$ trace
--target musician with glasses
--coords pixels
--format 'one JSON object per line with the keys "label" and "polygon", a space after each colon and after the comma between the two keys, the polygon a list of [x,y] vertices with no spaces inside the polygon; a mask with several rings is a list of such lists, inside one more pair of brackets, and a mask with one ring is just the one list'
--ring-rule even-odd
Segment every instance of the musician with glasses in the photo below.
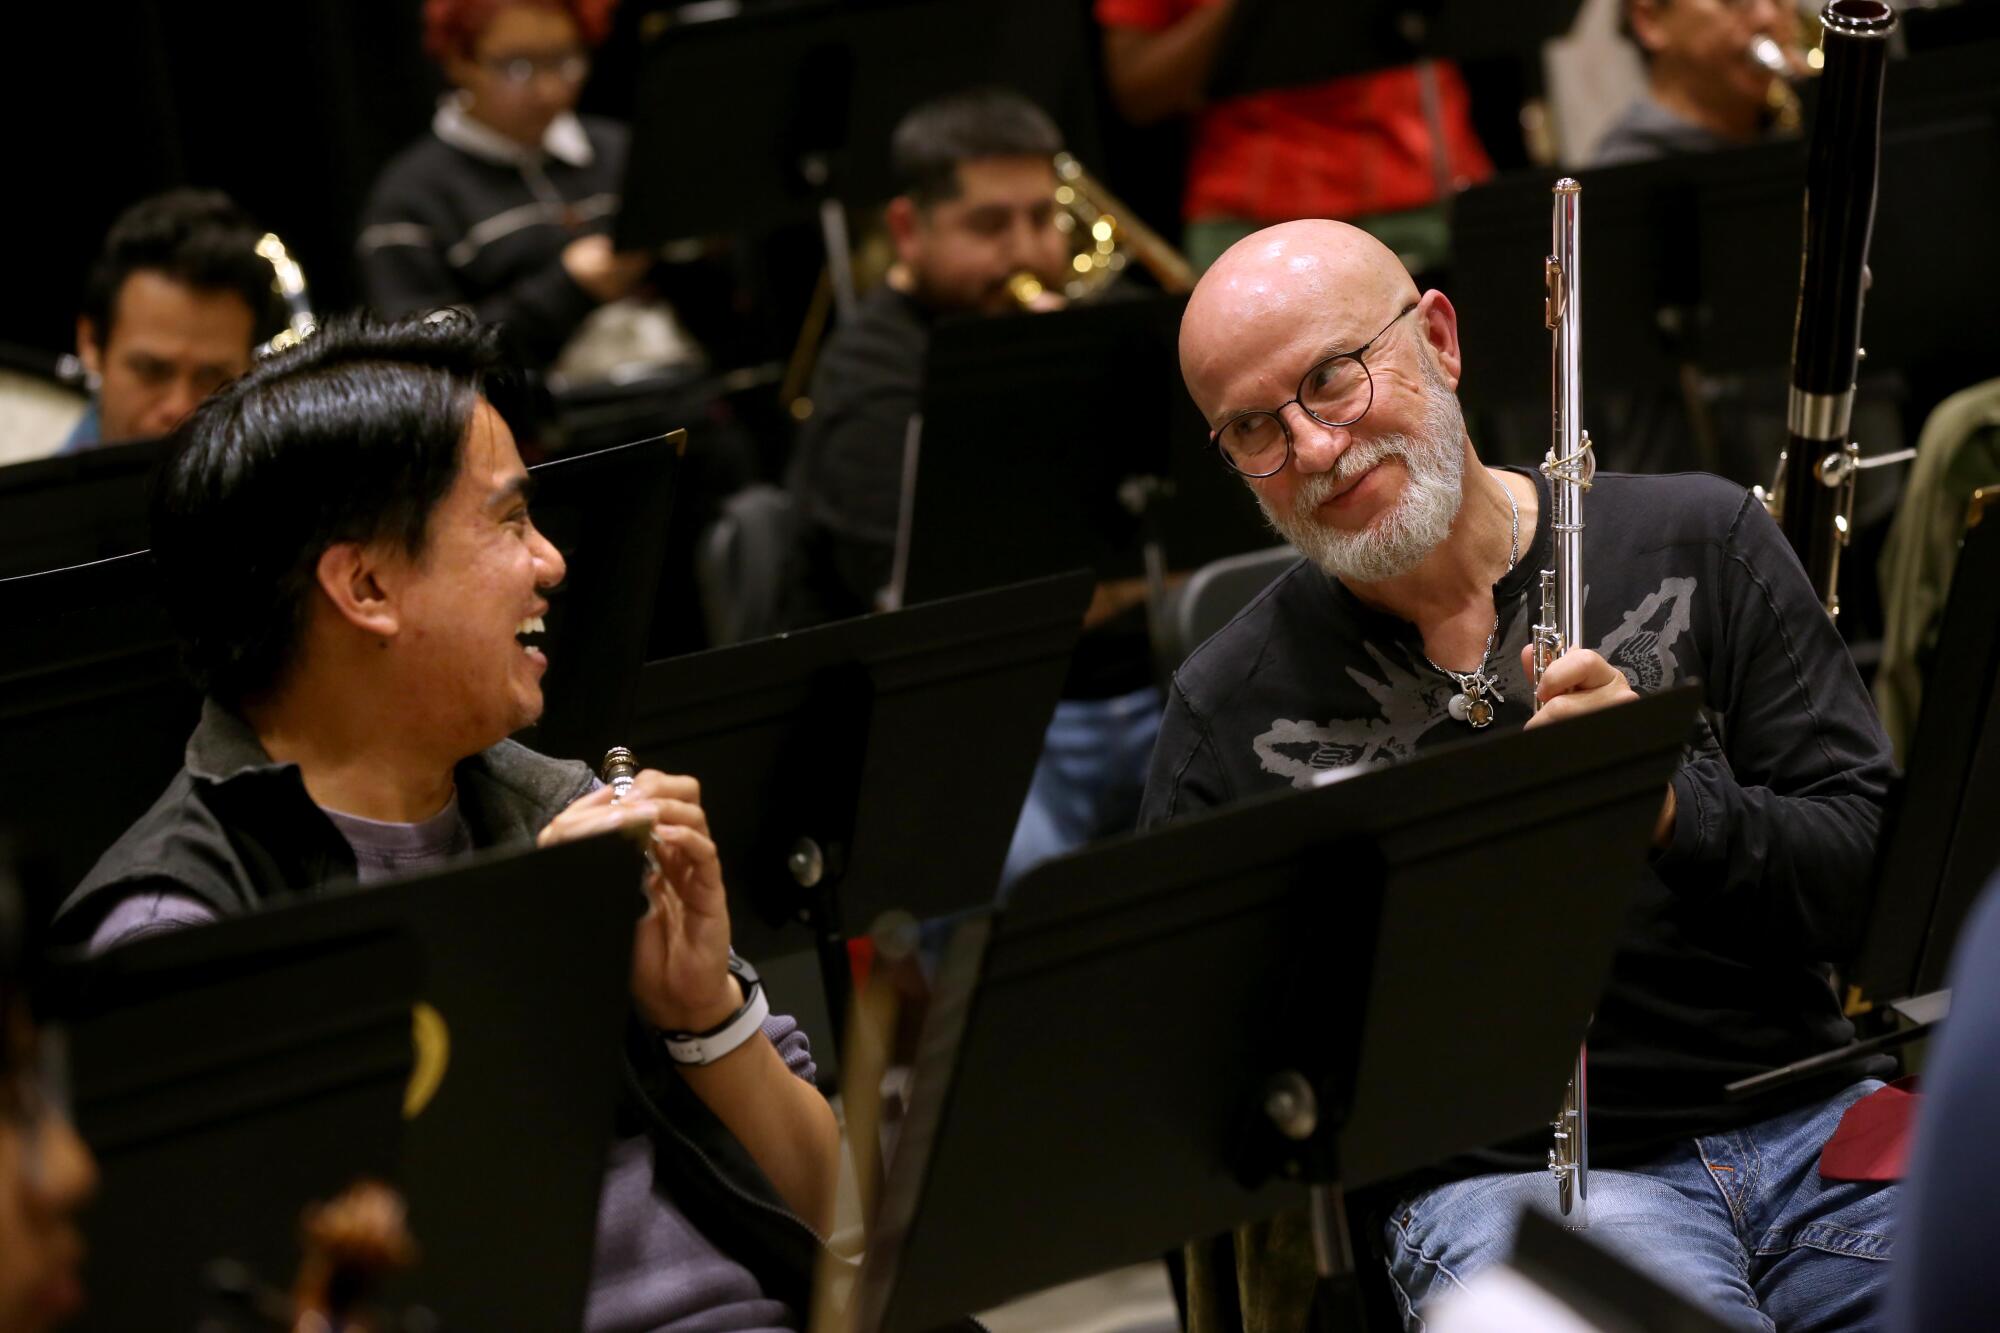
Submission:
{"label": "musician with glasses", "polygon": [[1788,64],[1794,77],[1805,72],[1792,48],[1797,38],[1797,9],[1786,0],[1625,0],[1625,31],[1639,47],[1647,66],[1647,86],[1597,142],[1591,165],[1602,166],[1719,149],[1754,142],[1771,130],[1776,106],[1772,95],[1782,77],[1753,57],[1753,45],[1762,37],[1775,43],[1763,48]]}
{"label": "musician with glasses", "polygon": [[[467,306],[482,322],[504,324],[515,352],[531,365],[553,364],[596,309],[634,294],[652,268],[651,254],[616,252],[608,235],[619,205],[630,132],[620,124],[573,111],[590,65],[589,51],[609,30],[612,0],[426,0],[425,46],[456,89],[442,100],[428,133],[387,165],[364,210],[357,246],[367,302],[383,314],[419,313],[449,305]],[[674,324],[668,337],[685,339]]]}
{"label": "musician with glasses", "polygon": [[[1589,1232],[1743,1329],[1864,1327],[1885,1277],[1895,1185],[1822,1176],[1820,1153],[1849,1107],[1877,1088],[1867,1064],[1742,1105],[1726,1102],[1723,1085],[1850,1041],[1826,960],[1841,957],[1857,931],[1890,769],[1886,742],[1850,658],[1774,523],[1744,490],[1714,477],[1597,475],[1584,531],[1585,639],[1548,668],[1533,712],[1529,655],[1540,571],[1552,566],[1548,481],[1537,472],[1481,464],[1455,397],[1462,366],[1456,313],[1442,291],[1419,293],[1396,256],[1367,234],[1335,222],[1298,222],[1259,232],[1225,253],[1191,295],[1179,340],[1183,372],[1223,462],[1249,485],[1270,522],[1303,555],[1177,671],[1147,790],[1145,824],[1404,758],[1494,728],[1547,725],[1689,681],[1704,687],[1702,722],[1661,802],[1650,859],[1591,1031]],[[1554,1208],[1545,1132],[1445,1165],[1409,1186],[1382,1233],[1389,1267],[1413,1328],[1427,1302],[1505,1255],[1521,1207]],[[1282,1221],[1238,1257],[1268,1276],[1249,1284],[1251,1326],[1293,1327],[1312,1291],[1303,1220]],[[1494,883],[1496,896],[1534,892],[1532,884]],[[1539,336],[1524,310],[1521,328],[1483,336]]]}

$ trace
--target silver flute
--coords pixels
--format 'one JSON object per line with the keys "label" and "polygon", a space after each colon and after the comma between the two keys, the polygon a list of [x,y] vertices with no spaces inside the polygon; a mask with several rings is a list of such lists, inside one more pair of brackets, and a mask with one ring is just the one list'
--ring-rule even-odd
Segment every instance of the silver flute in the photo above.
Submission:
{"label": "silver flute", "polygon": [[[1579,214],[1581,186],[1566,176],[1553,186],[1553,252],[1545,261],[1545,321],[1552,334],[1552,441],[1540,470],[1549,481],[1554,567],[1540,572],[1540,617],[1533,628],[1535,703],[1539,708],[1539,689],[1547,667],[1583,639],[1582,500],[1594,477],[1595,462],[1588,433],[1581,428]],[[1565,1225],[1582,1230],[1588,1223],[1588,1138],[1586,1050],[1580,1046],[1573,1074],[1552,1127],[1555,1135],[1547,1164],[1556,1181],[1558,1210]]]}

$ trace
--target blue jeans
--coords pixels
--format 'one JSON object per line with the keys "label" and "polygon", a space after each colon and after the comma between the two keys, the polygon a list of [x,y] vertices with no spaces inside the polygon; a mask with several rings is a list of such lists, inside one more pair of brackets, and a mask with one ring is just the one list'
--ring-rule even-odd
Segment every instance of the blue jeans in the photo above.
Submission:
{"label": "blue jeans", "polygon": [[[1634,1169],[1591,1170],[1588,1236],[1694,1300],[1732,1329],[1809,1331],[1873,1329],[1889,1274],[1891,1220],[1901,1188],[1894,1184],[1827,1182],[1818,1173],[1818,1155],[1849,1105],[1882,1085],[1872,1080],[1855,1084],[1834,1099],[1730,1132],[1700,1137]],[[1400,1204],[1385,1231],[1390,1271],[1407,1327],[1422,1330],[1422,1306],[1481,1268],[1506,1259],[1523,1206],[1553,1212],[1554,1184],[1547,1172],[1472,1177],[1428,1191]]]}
{"label": "blue jeans", "polygon": [[1160,689],[1152,687],[1101,700],[1063,700],[1058,703],[1001,873],[1001,894],[1033,865],[1099,839],[1134,828],[1164,707]]}

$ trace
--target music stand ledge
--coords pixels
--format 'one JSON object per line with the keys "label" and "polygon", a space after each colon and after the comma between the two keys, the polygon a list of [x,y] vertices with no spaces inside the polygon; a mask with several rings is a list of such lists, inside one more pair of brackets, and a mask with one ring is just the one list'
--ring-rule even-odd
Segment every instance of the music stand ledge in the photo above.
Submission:
{"label": "music stand ledge", "polygon": [[[1321,1219],[1340,1217],[1339,1189],[1384,1182],[1549,1123],[1605,977],[1658,810],[1693,714],[1696,690],[1686,687],[1553,727],[1455,745],[1312,792],[1276,794],[1039,866],[1017,885],[1009,904],[960,931],[923,1037],[914,1092],[855,1299],[864,1333],[916,1333],[1022,1293],[1156,1254],[1308,1200]],[[1322,1228],[1322,1273],[1340,1271],[1338,1228]],[[1352,1285],[1320,1304],[1336,1313],[1351,1306]]]}

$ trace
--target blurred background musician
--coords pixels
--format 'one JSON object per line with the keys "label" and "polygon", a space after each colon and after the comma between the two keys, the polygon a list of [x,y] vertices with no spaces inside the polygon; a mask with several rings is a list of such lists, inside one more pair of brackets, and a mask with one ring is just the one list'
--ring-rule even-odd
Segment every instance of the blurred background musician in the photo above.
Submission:
{"label": "blurred background musician", "polygon": [[76,345],[94,395],[90,407],[62,445],[62,452],[166,434],[211,393],[249,368],[260,333],[272,316],[273,267],[256,250],[263,231],[222,192],[180,188],[135,203],[116,219],[91,270],[76,323]]}
{"label": "blurred background musician", "polygon": [[1757,62],[1750,53],[1758,37],[1771,38],[1788,60],[1796,60],[1797,12],[1786,0],[1626,0],[1626,29],[1647,62],[1647,86],[1602,136],[1591,155],[1594,166],[1649,160],[1679,153],[1702,152],[1756,141],[1773,128],[1774,89],[1782,94],[1782,76]]}
{"label": "blurred background musician", "polygon": [[[1491,176],[1493,168],[1472,126],[1468,93],[1456,67],[1445,61],[1342,77],[1316,86],[1268,91],[1210,101],[1205,93],[1237,0],[1095,0],[1095,15],[1103,28],[1106,75],[1112,100],[1128,121],[1143,125],[1186,114],[1192,129],[1184,203],[1185,249],[1198,270],[1246,234],[1271,223],[1306,217],[1339,218],[1369,229],[1421,270],[1440,266],[1448,251],[1448,226],[1442,202],[1446,194]],[[1435,79],[1436,120],[1426,116],[1424,82]],[[1304,41],[1326,40],[1325,31],[1299,34]]]}
{"label": "blurred background musician", "polygon": [[[614,252],[609,235],[624,181],[629,133],[621,123],[574,112],[595,48],[609,29],[613,0],[425,0],[424,46],[454,87],[440,102],[429,131],[385,167],[363,212],[357,247],[367,303],[383,314],[400,315],[460,304],[505,331],[514,353],[530,366],[547,369],[568,354],[577,363],[643,351],[657,361],[691,361],[697,352],[663,303],[633,303],[654,263],[652,254]],[[619,344],[615,350],[591,349],[591,339]],[[597,314],[615,305],[623,317]]]}
{"label": "blurred background musician", "polygon": [[[626,1101],[604,1188],[588,1321],[590,1328],[782,1327],[801,1309],[832,1198],[838,1130],[815,1086],[807,1041],[789,1017],[756,1018],[761,992],[732,956],[725,890],[694,778],[644,771],[620,805],[583,764],[544,757],[506,738],[540,716],[545,659],[535,641],[564,560],[534,526],[513,433],[485,395],[497,391],[494,338],[463,320],[389,325],[346,319],[264,362],[205,405],[176,435],[156,500],[153,547],[185,657],[207,697],[183,767],[158,802],[101,859],[57,915],[58,936],[102,949],[159,931],[189,927],[336,883],[412,873],[486,847],[557,841],[623,828],[658,848],[633,951],[630,1080],[646,1094]],[[737,1042],[689,1064],[662,1034],[727,1034]]]}
{"label": "blurred background musician", "polygon": [[[1070,245],[1056,225],[1054,155],[1064,147],[1059,129],[1039,107],[1008,90],[986,89],[948,96],[917,107],[896,127],[890,151],[902,191],[885,209],[897,259],[886,277],[828,340],[812,386],[813,413],[800,435],[790,483],[804,515],[796,620],[806,623],[876,610],[891,573],[909,429],[919,404],[930,331],[941,317],[1005,316],[1020,309],[1009,280],[1025,272],[1060,291]],[[1126,596],[1106,588],[1080,642],[1002,876],[1009,881],[1038,860],[1132,826],[1160,713],[1142,597],[1136,585]],[[1045,291],[1035,307],[1052,308],[1062,301]]]}
{"label": "blurred background musician", "polygon": [[878,610],[892,571],[908,425],[918,403],[930,329],[948,315],[998,315],[1018,308],[1007,284],[1017,273],[1030,272],[1058,291],[1068,262],[1067,243],[1054,225],[1056,180],[1051,158],[1064,146],[1060,132],[1042,110],[1015,94],[995,90],[947,98],[916,108],[898,125],[890,151],[901,190],[883,212],[896,257],[889,271],[827,340],[811,385],[813,412],[800,431],[790,481],[804,514],[805,581],[794,620],[806,624]]}
{"label": "blurred background musician", "polygon": [[[1598,476],[1586,507],[1587,644],[1571,646],[1541,680],[1537,713],[1526,658],[1538,571],[1551,567],[1547,480],[1536,472],[1482,466],[1460,413],[1461,329],[1442,291],[1419,292],[1393,254],[1362,232],[1333,222],[1294,222],[1250,238],[1218,260],[1191,296],[1179,343],[1187,386],[1239,469],[1272,522],[1305,555],[1177,671],[1146,797],[1146,825],[1401,757],[1472,734],[1467,696],[1486,695],[1498,724],[1540,726],[1694,679],[1705,684],[1704,722],[1661,805],[1652,871],[1640,885],[1590,1037],[1590,1233],[1741,1329],[1867,1327],[1885,1280],[1897,1186],[1879,1179],[1822,1179],[1819,1156],[1848,1108],[1881,1087],[1854,1065],[1756,1102],[1728,1103],[1724,1083],[1845,1045],[1853,1036],[1829,977],[1859,925],[1891,770],[1887,744],[1851,660],[1774,523],[1751,495],[1717,478]],[[1521,1206],[1554,1207],[1545,1133],[1443,1165],[1394,1204],[1382,1241],[1407,1314],[1505,1254]],[[1329,351],[1346,358],[1324,377],[1315,372]],[[1315,385],[1350,386],[1316,402]]]}
{"label": "blurred background musician", "polygon": [[67,1119],[57,1045],[59,1035],[38,1033],[29,1005],[27,933],[20,898],[10,877],[0,868],[0,1333],[37,1333],[63,1323],[83,1301],[81,1274],[85,1246],[76,1219],[95,1190],[96,1170],[91,1155]]}

